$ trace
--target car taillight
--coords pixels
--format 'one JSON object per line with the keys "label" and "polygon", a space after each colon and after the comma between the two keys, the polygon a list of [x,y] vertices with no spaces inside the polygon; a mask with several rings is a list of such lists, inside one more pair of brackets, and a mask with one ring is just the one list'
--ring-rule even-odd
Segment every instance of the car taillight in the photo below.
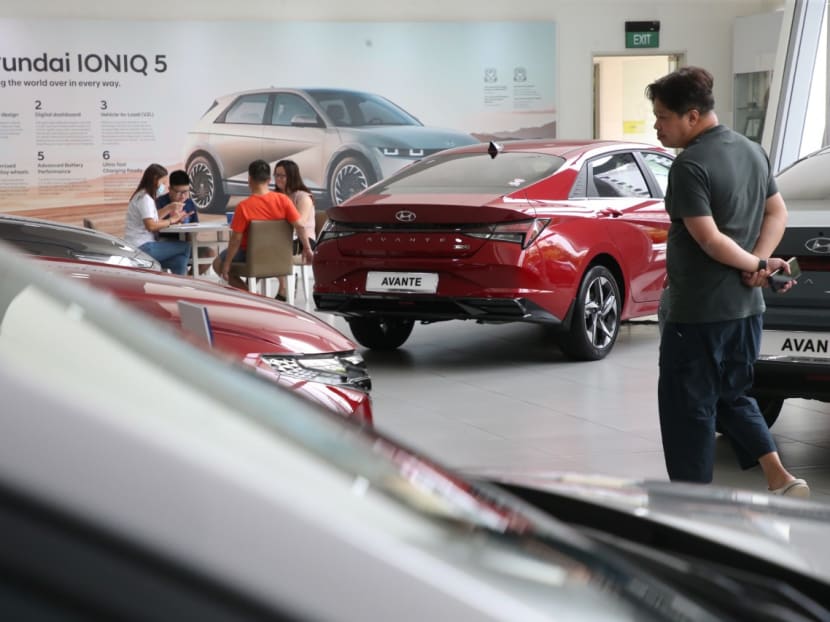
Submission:
{"label": "car taillight", "polygon": [[478,231],[474,230],[465,230],[464,233],[469,236],[483,239],[516,243],[520,244],[523,248],[527,248],[540,234],[550,222],[550,218],[539,218],[531,220],[511,222],[482,227]]}
{"label": "car taillight", "polygon": [[324,242],[353,235],[356,233],[353,229],[349,229],[332,220],[328,220],[318,235],[317,243],[318,245]]}

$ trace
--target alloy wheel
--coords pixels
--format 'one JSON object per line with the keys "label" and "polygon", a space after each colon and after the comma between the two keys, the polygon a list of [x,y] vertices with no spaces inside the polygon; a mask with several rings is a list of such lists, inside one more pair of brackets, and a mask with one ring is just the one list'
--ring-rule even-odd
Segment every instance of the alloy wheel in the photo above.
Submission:
{"label": "alloy wheel", "polygon": [[587,338],[596,349],[601,350],[608,348],[614,343],[619,323],[618,305],[615,288],[611,281],[604,276],[598,276],[589,283],[585,293],[584,316],[584,325]]}
{"label": "alloy wheel", "polygon": [[202,160],[198,158],[190,167],[189,174],[191,181],[191,197],[199,210],[205,210],[210,206],[214,198],[216,184],[214,176],[210,166]]}
{"label": "alloy wheel", "polygon": [[339,204],[368,187],[369,184],[367,176],[363,169],[358,165],[354,163],[348,163],[338,169],[334,179],[334,186],[332,194],[336,204]]}

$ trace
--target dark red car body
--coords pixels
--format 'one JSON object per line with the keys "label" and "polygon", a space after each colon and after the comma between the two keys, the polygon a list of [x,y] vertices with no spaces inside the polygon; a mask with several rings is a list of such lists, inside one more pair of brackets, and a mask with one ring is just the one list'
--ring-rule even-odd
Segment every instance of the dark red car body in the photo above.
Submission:
{"label": "dark red car body", "polygon": [[[43,258],[42,265],[48,271],[66,276],[108,292],[127,305],[167,324],[182,335],[178,301],[185,301],[206,306],[212,331],[214,351],[234,361],[246,364],[271,380],[339,414],[355,418],[368,424],[372,424],[372,406],[369,391],[370,381],[358,364],[338,382],[321,382],[297,365],[297,361],[333,356],[346,357],[355,355],[355,344],[341,333],[315,316],[278,301],[202,280],[131,268],[124,268],[95,263]],[[280,363],[271,365],[270,358]]]}
{"label": "dark red car body", "polygon": [[[611,349],[621,320],[655,314],[665,275],[665,246],[669,222],[662,200],[672,156],[661,148],[642,144],[592,141],[516,141],[501,146],[484,144],[445,151],[415,163],[328,212],[329,221],[320,237],[314,261],[315,301],[318,309],[345,315],[358,342],[369,347],[392,348],[405,341],[414,321],[428,322],[452,319],[471,319],[483,322],[524,321],[556,325],[564,350],[575,358],[600,359]],[[438,275],[435,291],[407,291],[406,274]],[[404,280],[382,279],[382,284],[392,283],[387,291],[366,291],[369,272],[404,274]]]}

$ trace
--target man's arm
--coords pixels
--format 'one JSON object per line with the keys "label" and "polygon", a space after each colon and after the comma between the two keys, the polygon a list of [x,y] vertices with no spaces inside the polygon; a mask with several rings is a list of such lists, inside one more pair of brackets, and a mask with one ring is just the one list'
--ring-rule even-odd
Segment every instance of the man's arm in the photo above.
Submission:
{"label": "man's arm", "polygon": [[783,199],[779,192],[768,198],[765,203],[765,210],[759,237],[753,250],[754,254],[762,258],[769,257],[774,252],[781,240],[785,231],[788,217],[787,209]]}
{"label": "man's arm", "polygon": [[221,277],[226,281],[228,281],[230,267],[234,257],[240,248],[243,236],[243,232],[232,231],[230,237],[224,262],[221,271]]}
{"label": "man's arm", "polygon": [[143,221],[145,228],[149,231],[155,233],[160,231],[174,224],[180,222],[181,218],[163,219],[155,220],[152,218],[144,218]]}
{"label": "man's arm", "polygon": [[711,216],[684,217],[683,223],[693,238],[707,255],[718,262],[742,271],[755,272],[758,268],[759,258],[743,249],[733,240],[721,232]]}
{"label": "man's arm", "polygon": [[[775,251],[783,236],[787,223],[788,215],[785,203],[779,192],[767,198],[765,205],[765,211],[760,233],[752,252],[759,257],[763,258],[768,257]],[[741,275],[744,283],[749,286],[766,286],[768,274],[756,272],[745,272]]]}
{"label": "man's arm", "polygon": [[176,220],[176,215],[184,208],[184,203],[180,202],[175,202],[164,199],[168,201],[160,206],[161,200],[156,201],[157,212],[159,219],[165,219],[169,218]]}
{"label": "man's arm", "polygon": [[[750,283],[744,277],[744,282],[748,285],[762,285],[771,271],[781,268],[789,274],[789,267],[784,259],[776,258],[768,258],[766,270],[758,270],[759,260],[764,258],[744,250],[733,239],[720,232],[712,216],[684,217],[683,222],[692,237],[709,257],[723,264],[753,275]],[[777,225],[772,222],[767,229],[766,238],[771,239],[775,237],[773,233]],[[767,224],[762,225],[762,237]],[[756,243],[756,249],[760,247]]]}

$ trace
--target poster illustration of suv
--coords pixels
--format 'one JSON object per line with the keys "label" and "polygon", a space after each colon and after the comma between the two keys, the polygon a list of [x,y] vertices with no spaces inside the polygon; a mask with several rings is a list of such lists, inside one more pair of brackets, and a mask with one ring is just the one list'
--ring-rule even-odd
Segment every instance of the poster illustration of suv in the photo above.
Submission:
{"label": "poster illustration of suv", "polygon": [[306,184],[322,206],[339,204],[363,189],[414,161],[442,150],[478,142],[473,136],[459,131],[426,127],[416,118],[387,99],[371,93],[339,89],[284,89],[271,88],[228,94],[217,99],[186,138],[185,152],[186,167],[191,179],[193,200],[201,211],[216,213],[224,210],[231,195],[248,195],[247,170],[250,161],[263,158],[273,166],[279,160],[292,158],[299,166]]}

